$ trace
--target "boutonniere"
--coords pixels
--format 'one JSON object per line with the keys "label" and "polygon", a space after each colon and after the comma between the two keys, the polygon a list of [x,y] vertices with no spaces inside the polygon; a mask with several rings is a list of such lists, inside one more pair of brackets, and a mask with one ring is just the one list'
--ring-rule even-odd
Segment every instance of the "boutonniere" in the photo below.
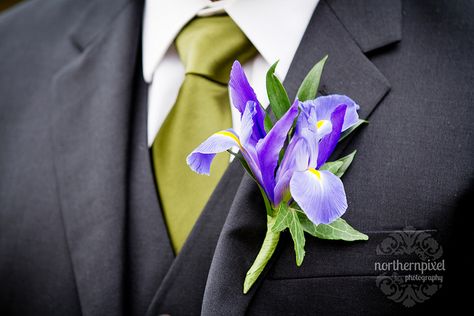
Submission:
{"label": "boutonniere", "polygon": [[[267,92],[270,103],[270,109],[265,111],[251,87],[241,66],[238,61],[234,62],[230,76],[229,86],[231,101],[241,114],[241,131],[239,136],[232,128],[216,132],[195,149],[187,158],[187,162],[191,169],[200,174],[209,174],[211,162],[217,153],[227,151],[239,159],[245,169],[258,185],[265,203],[267,218],[267,231],[261,248],[254,262],[247,272],[242,291],[247,293],[261,273],[276,249],[282,232],[288,230],[293,240],[297,266],[302,265],[305,254],[305,233],[320,239],[343,240],[348,241],[367,240],[368,236],[355,230],[341,217],[346,211],[348,206],[345,192],[341,177],[352,162],[355,152],[332,162],[327,161],[338,143],[365,121],[359,119],[358,112],[359,106],[347,96],[339,95],[316,96],[326,57],[312,68],[303,81],[298,91],[296,100],[291,103],[283,86],[275,74],[276,63],[267,71],[266,82]],[[231,151],[238,147],[238,152]]]}

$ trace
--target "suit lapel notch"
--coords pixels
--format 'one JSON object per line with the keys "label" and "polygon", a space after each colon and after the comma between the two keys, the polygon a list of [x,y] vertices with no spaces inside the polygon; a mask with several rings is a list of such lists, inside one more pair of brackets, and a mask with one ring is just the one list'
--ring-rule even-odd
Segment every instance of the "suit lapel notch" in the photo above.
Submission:
{"label": "suit lapel notch", "polygon": [[114,20],[122,11],[124,9],[134,1],[132,0],[121,0],[113,1],[107,0],[99,1],[90,1],[87,5],[70,35],[70,39],[75,46],[81,51],[85,50],[88,46],[93,44],[95,41],[100,40],[101,36],[109,31],[108,29]]}
{"label": "suit lapel notch", "polygon": [[402,17],[401,0],[327,0],[327,2],[335,14],[347,30],[364,53],[367,53],[380,48],[400,41],[402,37],[401,25]]}
{"label": "suit lapel notch", "polygon": [[[287,88],[290,96],[294,97],[298,88],[305,75],[318,60],[322,59],[325,55],[329,55],[319,89],[320,94],[345,94],[354,99],[361,107],[359,113],[362,118],[367,118],[373,111],[382,99],[390,91],[390,83],[386,78],[367,57],[359,45],[354,39],[356,36],[348,32],[348,28],[335,13],[350,11],[352,7],[349,3],[337,3],[337,11],[333,10],[326,0],[321,0],[316,9],[305,33],[300,46],[297,51],[284,84]],[[359,17],[355,15],[350,17],[346,12],[345,20],[353,24]],[[373,10],[379,9],[374,3]],[[392,37],[388,35],[387,39]]]}

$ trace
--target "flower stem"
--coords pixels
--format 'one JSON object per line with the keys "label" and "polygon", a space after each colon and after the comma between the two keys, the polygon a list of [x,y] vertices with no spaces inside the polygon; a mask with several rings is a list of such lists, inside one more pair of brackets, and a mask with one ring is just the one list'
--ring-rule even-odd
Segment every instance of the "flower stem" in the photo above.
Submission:
{"label": "flower stem", "polygon": [[260,250],[254,262],[248,271],[245,278],[243,292],[245,295],[249,291],[258,278],[273,254],[279,241],[280,232],[273,232],[272,227],[275,222],[275,217],[267,216],[267,229],[264,241]]}

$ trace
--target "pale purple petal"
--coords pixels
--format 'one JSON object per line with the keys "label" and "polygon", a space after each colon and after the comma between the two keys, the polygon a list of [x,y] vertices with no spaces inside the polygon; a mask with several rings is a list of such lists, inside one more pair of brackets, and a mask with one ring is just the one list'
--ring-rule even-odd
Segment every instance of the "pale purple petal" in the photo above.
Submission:
{"label": "pale purple petal", "polygon": [[255,146],[255,144],[251,142],[254,126],[254,118],[256,114],[256,110],[257,104],[253,101],[248,101],[241,118],[241,126],[240,139],[242,144],[245,149],[251,146]]}
{"label": "pale purple petal", "polygon": [[243,114],[248,101],[253,101],[259,105],[256,95],[254,91],[250,85],[244,72],[239,62],[235,61],[233,64],[230,75],[229,87],[229,91],[231,99],[233,106],[237,108],[241,114]]}
{"label": "pale purple petal", "polygon": [[233,130],[232,129],[221,131],[214,134],[196,148],[187,158],[187,163],[192,170],[197,173],[202,174],[209,175],[210,171],[210,167],[213,159],[217,153],[223,152],[235,146],[240,147],[240,142],[236,134]]}
{"label": "pale purple petal", "polygon": [[302,108],[313,107],[316,111],[317,120],[329,120],[333,111],[340,105],[345,104],[347,107],[342,128],[342,132],[343,131],[357,123],[359,118],[357,111],[361,107],[350,98],[346,96],[342,95],[332,94],[334,95],[322,96],[319,97],[314,100],[303,102]]}
{"label": "pale purple petal", "polygon": [[241,123],[241,135],[240,139],[242,147],[241,150],[244,157],[258,182],[262,184],[262,180],[261,171],[259,167],[258,161],[257,152],[255,147],[257,142],[253,139],[254,133],[255,121],[255,117],[257,114],[257,109],[259,105],[252,101],[249,101],[246,107],[242,116]]}
{"label": "pale purple petal", "polygon": [[332,128],[332,124],[330,120],[320,120],[322,121],[318,121],[317,136],[318,140],[322,139],[324,137],[330,133],[331,133],[333,126]]}
{"label": "pale purple petal", "polygon": [[[275,203],[278,204],[284,196],[284,195],[289,188],[290,179],[294,172],[299,171],[304,171],[311,167],[315,167],[318,154],[317,152],[318,148],[316,142],[312,139],[308,137],[299,136],[297,137],[293,137],[286,150],[285,155],[281,162],[276,175],[275,196]],[[312,133],[313,137],[316,135]]]}
{"label": "pale purple petal", "polygon": [[289,131],[293,124],[295,119],[298,114],[298,101],[295,101],[288,111],[277,121],[269,133],[257,145],[257,153],[259,160],[260,169],[262,173],[263,182],[263,186],[272,202],[274,201],[273,191],[275,184],[275,170],[278,163],[280,151],[283,147]]}
{"label": "pale purple petal", "polygon": [[[274,198],[274,202],[277,206],[281,202],[284,196],[289,189],[289,184],[291,177],[296,169],[296,163],[297,161],[295,153],[298,151],[305,152],[304,148],[307,147],[303,138],[296,136],[294,136],[291,140],[287,148],[284,156],[277,170],[275,180]],[[306,151],[307,154],[306,161],[310,160],[309,159],[309,153],[310,152]],[[306,170],[308,166],[304,166],[302,170]],[[304,158],[299,160],[305,160]]]}
{"label": "pale purple petal", "polygon": [[253,101],[248,101],[244,111],[241,118],[242,129],[241,134],[241,140],[244,147],[255,147],[258,141],[266,136],[266,133],[263,126],[264,118],[265,114],[263,110],[260,105]]}
{"label": "pale purple petal", "polygon": [[346,196],[342,182],[337,176],[328,171],[320,171],[313,169],[306,170],[308,171],[294,173],[290,182],[290,190],[293,198],[298,204],[308,217],[314,224],[328,224],[332,222],[343,215],[347,209],[347,201]]}
{"label": "pale purple petal", "polygon": [[317,132],[317,121],[316,112],[314,108],[314,107],[309,106],[306,102],[299,102],[300,109],[300,113],[298,117],[295,132],[296,135],[299,135],[301,131],[308,129],[313,132]]}
{"label": "pale purple petal", "polygon": [[323,137],[319,143],[319,149],[316,168],[318,169],[327,161],[334,150],[339,140],[343,123],[344,117],[346,111],[347,105],[340,105],[332,112],[330,121],[332,125],[332,131],[327,135]]}
{"label": "pale purple petal", "polygon": [[304,171],[311,167],[316,167],[316,165],[318,154],[318,142],[316,141],[317,133],[312,131],[309,129],[300,129],[292,138],[285,152],[285,154],[281,162],[276,174],[274,195],[275,203],[278,204],[289,189],[289,182],[294,172],[299,171]]}

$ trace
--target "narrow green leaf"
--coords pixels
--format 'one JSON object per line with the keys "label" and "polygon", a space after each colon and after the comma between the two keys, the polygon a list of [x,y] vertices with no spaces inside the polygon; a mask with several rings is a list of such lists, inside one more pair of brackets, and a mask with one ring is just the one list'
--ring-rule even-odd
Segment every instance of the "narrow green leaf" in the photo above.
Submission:
{"label": "narrow green leaf", "polygon": [[289,213],[291,214],[289,222],[289,230],[292,237],[294,243],[294,247],[296,258],[296,263],[298,267],[302,264],[305,254],[304,245],[305,247],[305,240],[304,231],[299,219],[298,212],[295,210],[290,210]]}
{"label": "narrow green leaf", "polygon": [[352,162],[355,155],[357,151],[355,149],[352,153],[337,160],[332,162],[328,162],[321,166],[320,170],[327,170],[339,177],[342,177],[343,175],[349,167]]}
{"label": "narrow green leaf", "polygon": [[321,165],[320,170],[326,170],[332,172],[330,173],[336,174],[343,164],[343,162],[339,161],[335,161],[331,162],[326,162],[322,167]]}
{"label": "narrow green leaf", "polygon": [[272,231],[272,227],[276,219],[267,215],[267,231],[261,248],[254,262],[250,268],[247,273],[244,281],[243,292],[245,295],[249,291],[260,275],[268,262],[272,256],[278,244],[280,233],[278,232],[276,233]]}
{"label": "narrow green leaf", "polygon": [[335,240],[353,241],[360,240],[368,240],[368,236],[356,230],[349,225],[344,219],[340,218],[329,224],[322,224],[316,225],[311,222],[303,212],[297,211],[300,222],[303,230],[315,237],[322,239]]}
{"label": "narrow green leaf", "polygon": [[299,218],[298,211],[294,209],[290,209],[285,203],[281,203],[275,218],[275,223],[272,228],[273,233],[279,233],[288,227],[294,243],[294,247],[296,258],[296,263],[298,267],[302,264],[305,254],[304,245],[305,247],[305,240],[304,231]]}
{"label": "narrow green leaf", "polygon": [[280,203],[280,205],[278,209],[278,211],[275,218],[275,222],[272,228],[272,231],[276,233],[276,232],[280,232],[287,228],[289,225],[290,216],[290,212],[288,210],[288,206],[284,203]]}
{"label": "narrow green leaf", "polygon": [[269,114],[266,114],[265,116],[264,123],[264,127],[266,132],[268,133],[271,129],[273,127],[273,123],[271,118]]}
{"label": "narrow green leaf", "polygon": [[297,95],[299,100],[302,101],[312,100],[316,98],[317,93],[323,69],[328,56],[327,55],[322,59],[315,65],[313,67],[306,76],[298,90]]}
{"label": "narrow green leaf", "polygon": [[342,133],[338,142],[340,142],[350,135],[353,132],[359,127],[363,124],[368,124],[369,122],[365,120],[361,119],[359,119],[357,123],[346,130]]}
{"label": "narrow green leaf", "polygon": [[341,158],[336,161],[341,162],[343,163],[341,167],[340,167],[335,175],[339,177],[342,177],[351,164],[357,151],[355,149],[353,152],[348,155]]}
{"label": "narrow green leaf", "polygon": [[278,62],[277,60],[270,68],[267,73],[266,78],[266,86],[269,102],[270,100],[270,106],[277,120],[279,119],[287,112],[291,105],[287,93],[279,79],[278,79],[274,73]]}

